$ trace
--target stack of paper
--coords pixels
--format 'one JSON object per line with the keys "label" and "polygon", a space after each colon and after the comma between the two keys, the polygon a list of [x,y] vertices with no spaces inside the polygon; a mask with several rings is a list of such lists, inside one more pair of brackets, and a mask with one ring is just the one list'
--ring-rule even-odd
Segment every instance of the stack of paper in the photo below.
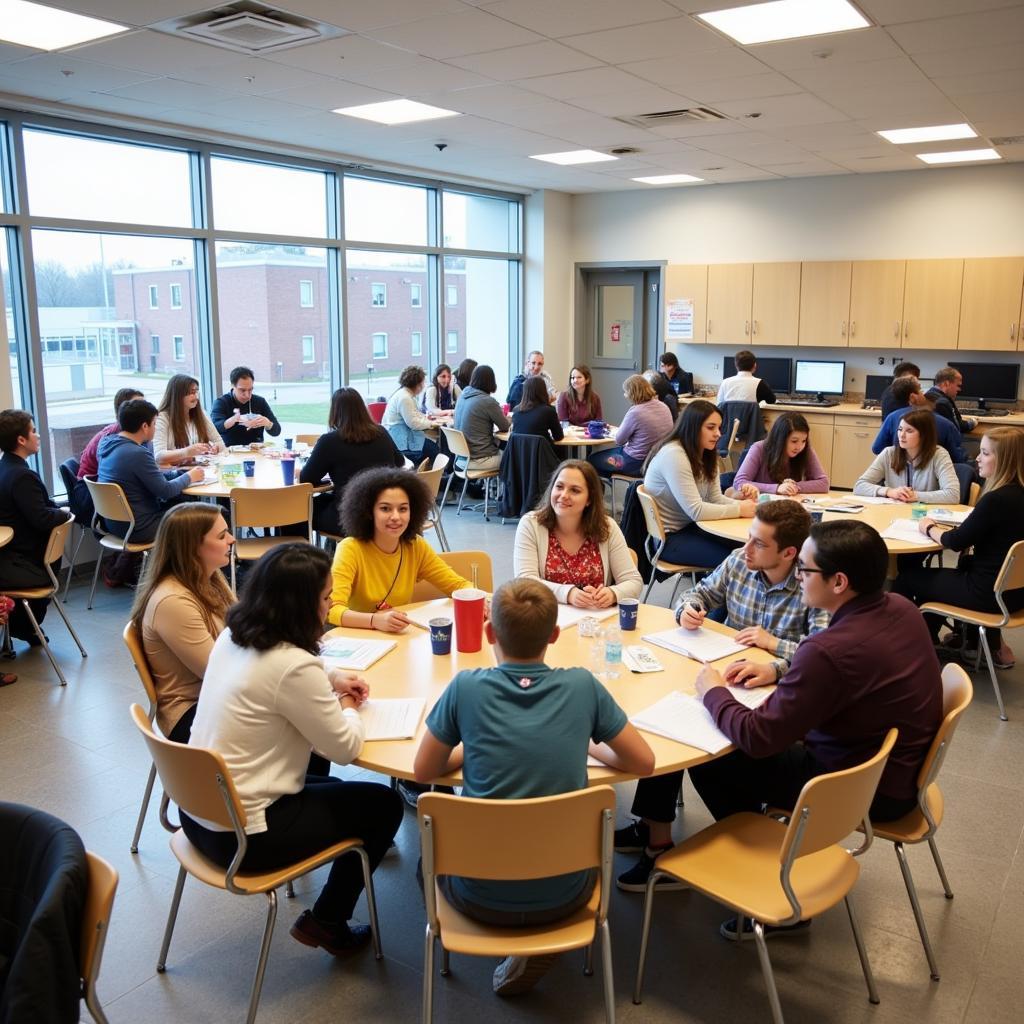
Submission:
{"label": "stack of paper", "polygon": [[745,647],[730,637],[703,627],[693,630],[680,627],[643,636],[643,640],[683,655],[697,661],[712,661],[745,651]]}
{"label": "stack of paper", "polygon": [[368,699],[358,710],[364,725],[366,741],[413,739],[415,735],[425,707],[425,700],[421,698],[397,698],[393,699]]}
{"label": "stack of paper", "polygon": [[397,646],[396,641],[371,639],[365,640],[341,636],[331,638],[321,644],[321,656],[325,667],[357,671],[364,671]]}
{"label": "stack of paper", "polygon": [[943,508],[936,508],[928,510],[928,516],[938,523],[959,525],[963,523],[970,514],[971,510],[961,511],[954,511]]}
{"label": "stack of paper", "polygon": [[618,614],[618,610],[616,606],[606,609],[585,609],[567,605],[559,604],[557,623],[560,628],[564,630],[576,626],[582,618],[590,617],[602,621]]}
{"label": "stack of paper", "polygon": [[930,544],[934,542],[923,535],[918,528],[918,521],[903,518],[894,520],[880,533],[883,538],[898,540],[919,545]]}

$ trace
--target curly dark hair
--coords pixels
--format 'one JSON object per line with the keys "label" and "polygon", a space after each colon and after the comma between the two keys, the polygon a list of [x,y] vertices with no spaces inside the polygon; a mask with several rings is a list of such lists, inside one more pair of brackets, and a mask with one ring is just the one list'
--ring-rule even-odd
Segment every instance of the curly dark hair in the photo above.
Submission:
{"label": "curly dark hair", "polygon": [[374,467],[360,472],[346,484],[341,515],[341,523],[346,536],[365,541],[372,540],[374,535],[374,507],[381,493],[389,489],[401,489],[408,498],[410,510],[410,521],[400,540],[411,543],[421,533],[431,505],[431,498],[426,487],[415,474],[406,470],[387,467]]}
{"label": "curly dark hair", "polygon": [[426,380],[426,370],[421,366],[412,364],[405,367],[401,372],[398,381],[400,387],[412,390],[416,388]]}

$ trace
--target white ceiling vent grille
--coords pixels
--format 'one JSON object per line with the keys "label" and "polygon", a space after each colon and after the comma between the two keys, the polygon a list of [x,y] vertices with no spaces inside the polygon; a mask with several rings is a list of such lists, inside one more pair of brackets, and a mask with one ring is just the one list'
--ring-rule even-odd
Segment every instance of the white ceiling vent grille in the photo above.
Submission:
{"label": "white ceiling vent grille", "polygon": [[662,111],[632,116],[618,117],[614,119],[631,126],[648,128],[664,125],[672,125],[705,122],[712,122],[729,120],[724,114],[707,107],[688,108]]}
{"label": "white ceiling vent grille", "polygon": [[260,55],[346,34],[344,29],[274,9],[266,4],[243,1],[185,17],[172,19],[152,27],[177,35],[249,55]]}

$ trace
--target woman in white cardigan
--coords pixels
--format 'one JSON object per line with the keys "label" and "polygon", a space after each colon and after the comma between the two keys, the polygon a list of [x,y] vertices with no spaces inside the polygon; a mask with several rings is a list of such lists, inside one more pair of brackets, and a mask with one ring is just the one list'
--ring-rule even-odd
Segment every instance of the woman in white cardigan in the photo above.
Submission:
{"label": "woman in white cardigan", "polygon": [[514,551],[515,576],[539,579],[551,589],[559,602],[581,608],[600,609],[611,607],[621,599],[640,597],[642,580],[619,527],[605,512],[600,478],[591,463],[580,460],[565,460],[556,470],[537,509],[522,518],[517,529]]}

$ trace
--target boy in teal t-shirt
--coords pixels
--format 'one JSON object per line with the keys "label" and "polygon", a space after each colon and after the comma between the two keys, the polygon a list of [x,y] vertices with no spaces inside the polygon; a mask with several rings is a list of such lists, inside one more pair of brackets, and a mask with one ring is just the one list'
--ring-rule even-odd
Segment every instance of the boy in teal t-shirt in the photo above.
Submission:
{"label": "boy in teal t-shirt", "polygon": [[[584,668],[553,669],[543,664],[547,646],[558,638],[557,603],[551,591],[537,580],[521,579],[506,583],[495,591],[485,635],[494,648],[497,667],[458,672],[426,719],[427,729],[415,760],[416,779],[425,783],[461,766],[464,796],[493,799],[517,799],[561,794],[587,786],[586,758],[589,751],[610,765],[635,774],[648,775],[655,765],[651,750],[601,683]],[[534,880],[501,882],[454,877],[440,881],[446,897],[463,914],[485,922],[507,926],[546,923],[572,914],[589,899],[596,876],[592,871]],[[495,991],[506,995],[530,987],[554,958],[535,958],[529,970],[525,958],[506,958],[495,972]]]}

